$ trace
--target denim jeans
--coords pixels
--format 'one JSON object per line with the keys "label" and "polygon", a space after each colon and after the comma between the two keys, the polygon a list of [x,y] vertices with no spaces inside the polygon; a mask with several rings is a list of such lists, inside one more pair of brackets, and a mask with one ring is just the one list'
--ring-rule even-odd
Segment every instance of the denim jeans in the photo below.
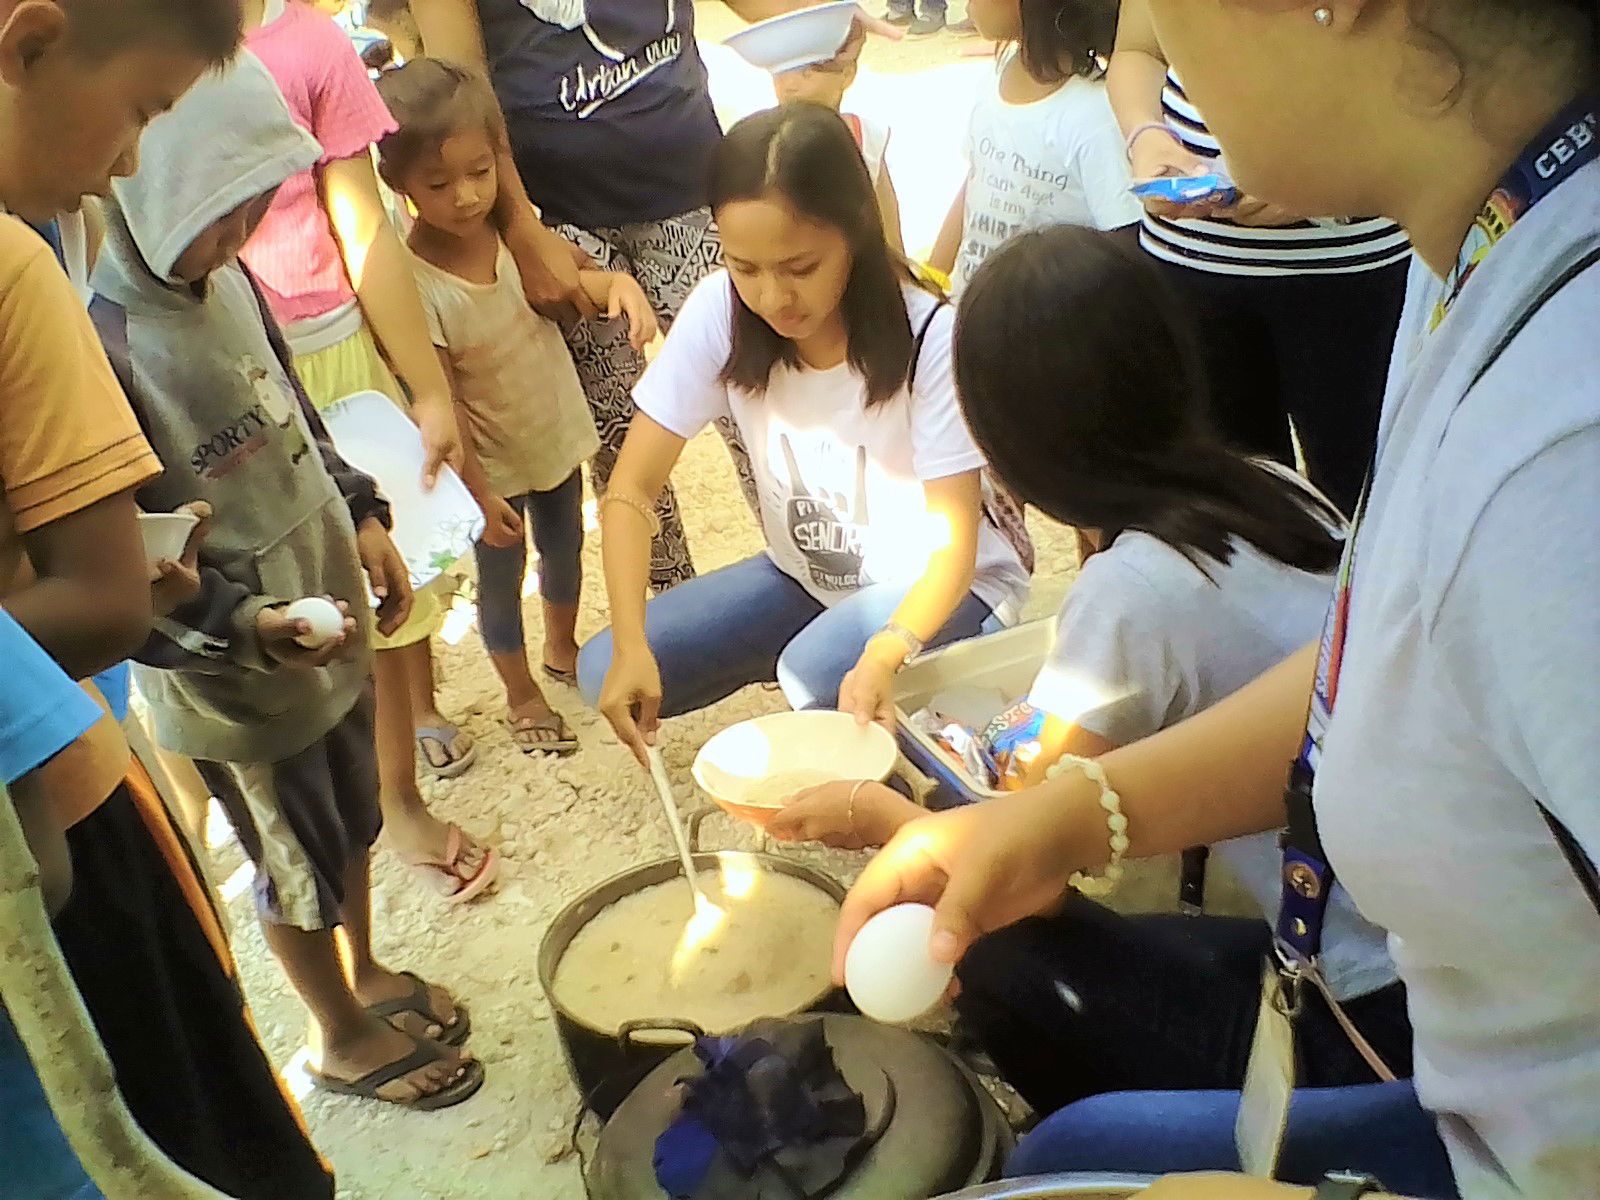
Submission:
{"label": "denim jeans", "polygon": [[[1233,1135],[1240,1093],[1230,1091],[1116,1092],[1079,1101],[1050,1116],[1022,1141],[1006,1167],[1008,1177],[1022,1177],[1060,1172],[1121,1172],[1155,1174],[1239,1168]],[[1329,1170],[1353,1169],[1376,1175],[1392,1193],[1432,1200],[1455,1200],[1457,1193],[1446,1154],[1430,1115],[1421,1107],[1409,1082],[1298,1090],[1292,1102],[1287,1139],[1278,1174],[1284,1181],[1312,1186]]]}
{"label": "denim jeans", "polygon": [[[679,585],[647,602],[646,636],[659,667],[663,688],[662,717],[674,716],[704,708],[751,684],[777,681],[793,709],[834,707],[841,681],[857,661],[867,642],[892,615],[909,589],[890,585],[869,586],[828,609],[762,554]],[[579,687],[589,704],[596,704],[613,654],[609,628],[582,647],[578,663]],[[992,618],[988,605],[969,593],[930,647],[976,636]]]}
{"label": "denim jeans", "polygon": [[487,650],[493,654],[511,654],[524,647],[522,588],[526,567],[528,537],[532,539],[539,556],[540,596],[551,605],[571,606],[579,602],[582,578],[581,557],[584,541],[581,473],[575,472],[563,484],[547,492],[532,492],[506,499],[508,504],[519,514],[525,525],[524,539],[509,547],[492,547],[480,541],[475,548],[479,584],[478,593],[480,631]]}

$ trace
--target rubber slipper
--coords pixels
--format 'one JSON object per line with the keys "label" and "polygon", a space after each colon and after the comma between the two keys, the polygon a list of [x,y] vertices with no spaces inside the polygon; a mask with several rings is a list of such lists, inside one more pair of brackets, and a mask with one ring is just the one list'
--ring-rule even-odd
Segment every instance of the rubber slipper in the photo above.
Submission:
{"label": "rubber slipper", "polygon": [[[466,1041],[472,1029],[469,1011],[462,1003],[454,1002],[455,1018],[449,1025],[444,1025],[429,1007],[428,983],[414,972],[404,971],[400,975],[414,984],[413,991],[406,995],[365,1006],[365,1012],[388,1021],[390,1017],[408,1013],[418,1016],[431,1025],[442,1025],[442,1032],[429,1039],[451,1047],[458,1047]],[[390,1020],[391,1025],[403,1032],[408,1032]]]}
{"label": "rubber slipper", "polygon": [[420,1111],[431,1111],[451,1107],[468,1099],[479,1091],[486,1079],[482,1063],[474,1059],[463,1062],[464,1072],[460,1078],[438,1090],[409,1101],[388,1100],[377,1093],[379,1089],[421,1068],[445,1059],[447,1048],[427,1040],[413,1038],[415,1049],[403,1058],[379,1068],[353,1081],[340,1080],[316,1071],[307,1070],[314,1087],[332,1094],[361,1097]]}
{"label": "rubber slipper", "polygon": [[452,779],[462,774],[473,765],[476,759],[477,748],[475,743],[459,756],[451,758],[443,764],[436,764],[428,753],[423,743],[432,741],[448,757],[452,754],[451,747],[463,732],[453,724],[439,727],[417,727],[415,734],[421,766],[432,775],[444,779]]}
{"label": "rubber slipper", "polygon": [[568,687],[578,687],[578,678],[575,670],[562,670],[546,664],[542,664],[542,672],[553,681]]}
{"label": "rubber slipper", "polygon": [[[545,753],[566,756],[574,753],[582,747],[580,742],[560,713],[553,713],[547,718],[507,719],[507,724],[518,747],[524,754]],[[539,732],[546,731],[557,734],[556,738],[525,740],[520,735]]]}
{"label": "rubber slipper", "polygon": [[[415,870],[448,880],[454,886],[443,898],[450,904],[461,904],[476,898],[494,881],[500,864],[500,855],[494,848],[481,845],[457,825],[452,823],[448,829],[446,855],[443,860],[425,859],[406,859],[406,864]],[[484,855],[483,863],[475,875],[466,875],[462,860],[462,852],[469,844],[481,850]]]}

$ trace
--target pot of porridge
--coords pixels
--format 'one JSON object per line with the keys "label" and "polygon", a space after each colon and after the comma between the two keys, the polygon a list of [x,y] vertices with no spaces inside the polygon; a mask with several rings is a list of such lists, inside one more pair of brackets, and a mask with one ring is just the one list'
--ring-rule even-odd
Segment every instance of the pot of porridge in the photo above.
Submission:
{"label": "pot of porridge", "polygon": [[605,1119],[651,1070],[700,1034],[729,1032],[757,1019],[847,1006],[830,979],[831,946],[844,887],[818,870],[774,856],[726,851],[692,856],[707,904],[697,911],[678,859],[665,859],[628,870],[590,890],[559,913],[542,940],[538,958],[539,981],[553,1008],[568,1065],[587,1106]]}

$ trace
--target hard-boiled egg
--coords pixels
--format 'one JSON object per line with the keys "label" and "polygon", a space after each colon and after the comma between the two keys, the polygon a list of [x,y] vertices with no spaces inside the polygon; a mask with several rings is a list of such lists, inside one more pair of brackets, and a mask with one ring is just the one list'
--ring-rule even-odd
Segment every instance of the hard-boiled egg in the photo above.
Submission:
{"label": "hard-boiled egg", "polygon": [[318,648],[342,634],[344,627],[344,616],[334,603],[323,597],[309,596],[295,601],[286,608],[285,615],[290,620],[307,622],[311,631],[296,638],[297,643],[307,648]]}
{"label": "hard-boiled egg", "polygon": [[933,961],[928,946],[934,919],[934,909],[922,904],[901,904],[880,912],[865,923],[851,943],[845,960],[845,982],[850,997],[865,1016],[886,1023],[903,1024],[923,1014],[937,1003],[951,982],[953,967]]}

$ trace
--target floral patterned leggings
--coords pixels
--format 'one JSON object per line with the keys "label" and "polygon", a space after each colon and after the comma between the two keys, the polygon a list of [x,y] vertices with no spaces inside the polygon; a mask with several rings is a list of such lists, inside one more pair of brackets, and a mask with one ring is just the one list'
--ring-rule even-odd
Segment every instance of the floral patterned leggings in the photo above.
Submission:
{"label": "floral patterned leggings", "polygon": [[[560,234],[584,250],[604,270],[624,271],[634,276],[651,302],[665,331],[692,290],[703,278],[721,266],[721,242],[709,209],[701,209],[660,221],[613,228],[585,229],[570,225],[560,226]],[[625,321],[590,320],[576,323],[566,335],[602,444],[591,464],[591,481],[597,494],[603,495],[635,410],[631,391],[645,369],[644,357],[628,343]],[[661,528],[652,548],[651,588],[659,593],[696,575],[676,496],[669,483],[656,505]],[[759,512],[749,457],[731,421],[718,422],[751,510]]]}

